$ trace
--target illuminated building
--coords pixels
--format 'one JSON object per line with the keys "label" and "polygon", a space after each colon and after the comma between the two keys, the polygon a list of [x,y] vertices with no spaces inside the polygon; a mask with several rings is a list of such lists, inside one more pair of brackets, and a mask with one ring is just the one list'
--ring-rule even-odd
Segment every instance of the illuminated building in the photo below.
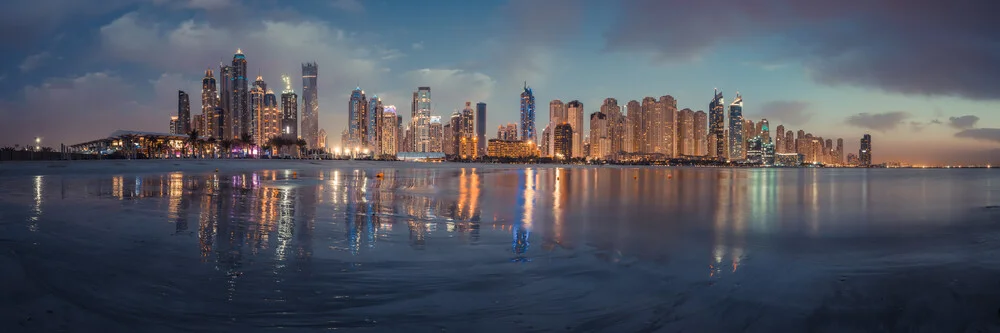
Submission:
{"label": "illuminated building", "polygon": [[715,145],[707,148],[714,151],[713,152],[712,156],[723,158],[728,155],[723,149],[725,142],[724,134],[725,128],[725,120],[724,101],[722,93],[716,89],[712,100],[709,105],[709,135],[716,137],[715,138]]}
{"label": "illuminated building", "polygon": [[862,167],[870,167],[872,164],[872,157],[871,134],[865,134],[860,141],[860,146],[858,158],[858,165]]}
{"label": "illuminated building", "polygon": [[317,136],[318,142],[317,141],[317,146],[312,149],[317,149],[325,152],[327,149],[327,141],[328,137],[326,132],[325,129],[320,129]]}
{"label": "illuminated building", "polygon": [[550,154],[551,148],[551,134],[552,127],[548,125],[544,129],[542,135],[541,152],[542,156],[547,157],[552,157],[551,152]]}
{"label": "illuminated building", "polygon": [[477,138],[479,146],[478,147],[478,155],[482,156],[486,154],[487,147],[486,134],[486,116],[487,106],[485,102],[480,102],[476,104],[476,113],[475,117]]}
{"label": "illuminated building", "polygon": [[572,126],[567,123],[556,125],[552,133],[553,157],[557,159],[569,159],[574,157],[573,155]]}
{"label": "illuminated building", "polygon": [[462,123],[462,114],[456,111],[451,116],[449,122],[449,126],[451,131],[448,138],[443,139],[448,141],[447,143],[443,143],[443,145],[450,145],[450,151],[457,155],[459,154],[460,146],[461,133]]}
{"label": "illuminated building", "polygon": [[535,116],[535,98],[532,91],[529,87],[528,88],[525,81],[524,91],[520,94],[520,111],[521,141],[536,141]]}
{"label": "illuminated building", "polygon": [[571,125],[573,131],[572,135],[573,147],[573,156],[582,157],[583,156],[583,141],[582,136],[583,130],[584,104],[577,100],[573,100],[566,104],[566,109],[567,123]]}
{"label": "illuminated building", "polygon": [[747,147],[746,158],[747,162],[754,164],[763,164],[763,144],[762,139],[758,136],[756,136],[747,141],[748,149]]}
{"label": "illuminated building", "polygon": [[706,156],[708,153],[708,146],[706,141],[708,136],[708,119],[707,114],[703,111],[700,110],[694,113],[694,156]]}
{"label": "illuminated building", "polygon": [[627,135],[628,139],[625,151],[631,153],[642,153],[646,144],[645,137],[643,129],[644,115],[641,108],[641,104],[635,100],[630,100],[626,105],[626,114],[625,118]]}
{"label": "illuminated building", "polygon": [[610,156],[610,145],[608,117],[603,112],[595,112],[590,115],[590,137],[591,147],[588,156],[592,159],[606,159],[609,154]]}
{"label": "illuminated building", "polygon": [[469,137],[465,136],[460,138],[459,151],[459,156],[463,159],[475,159],[478,157],[477,153],[478,139],[474,136]]}
{"label": "illuminated building", "polygon": [[179,90],[178,93],[178,114],[177,126],[176,130],[177,130],[179,134],[185,134],[191,132],[191,126],[190,103],[188,94],[186,92]]}
{"label": "illuminated building", "polygon": [[795,153],[796,151],[796,140],[795,140],[793,132],[790,130],[788,130],[785,135],[785,146],[784,153]]}
{"label": "illuminated building", "polygon": [[778,125],[776,130],[774,144],[775,142],[775,153],[785,153],[785,130],[783,125]]}
{"label": "illuminated building", "polygon": [[319,106],[318,89],[317,85],[318,79],[318,65],[314,62],[301,64],[302,71],[303,93],[302,100],[303,104],[301,125],[300,130],[301,137],[306,141],[307,147],[314,148],[318,145],[318,139],[319,129],[318,124]]}
{"label": "illuminated building", "polygon": [[242,51],[238,49],[232,60],[232,75],[230,79],[232,80],[231,90],[230,110],[233,126],[232,131],[233,135],[233,139],[240,139],[245,135],[253,136],[254,129],[251,125],[252,119],[249,102],[249,80],[247,76],[247,61]]}
{"label": "illuminated building", "polygon": [[847,156],[847,164],[851,166],[858,166],[859,164],[859,160],[857,156],[853,153],[849,153]]}
{"label": "illuminated building", "polygon": [[639,152],[646,153],[652,153],[664,150],[663,143],[665,131],[665,115],[661,104],[657,102],[655,98],[651,97],[646,97],[642,99],[640,107],[641,108],[642,120],[640,127],[643,134],[644,140],[639,148]]}
{"label": "illuminated building", "polygon": [[414,130],[413,135],[415,152],[430,152],[430,126],[431,104],[431,87],[419,87],[415,94],[415,98],[414,102],[416,111],[415,118],[412,118]]}
{"label": "illuminated building", "polygon": [[363,126],[364,126],[365,130],[364,132],[365,136],[361,138],[364,142],[363,146],[375,151],[379,148],[379,129],[381,116],[384,112],[384,107],[381,100],[377,95],[373,95],[369,100],[365,110]]}
{"label": "illuminated building", "polygon": [[298,139],[298,97],[292,88],[290,82],[290,78],[286,75],[282,75],[282,80],[285,86],[281,96],[281,117],[282,135],[287,139]]}
{"label": "illuminated building", "polygon": [[743,104],[741,95],[737,92],[735,99],[730,105],[729,112],[729,159],[734,161],[741,160],[744,158],[745,151],[743,150],[744,142],[744,134],[743,127],[744,121],[742,113]]}
{"label": "illuminated building", "polygon": [[442,152],[448,155],[453,155],[457,153],[455,144],[453,144],[455,136],[450,122],[443,125],[442,128],[442,136],[441,140],[442,146]]}
{"label": "illuminated building", "polygon": [[264,95],[263,112],[262,112],[260,121],[262,138],[261,139],[262,144],[273,138],[281,135],[282,117],[282,113],[279,108],[277,98],[273,90],[267,89]]}
{"label": "illuminated building", "polygon": [[253,86],[250,90],[250,112],[248,129],[252,141],[255,145],[260,146],[265,142],[262,134],[263,126],[261,122],[261,118],[264,112],[264,98],[265,92],[264,88],[266,85],[261,76],[258,76]]}
{"label": "illuminated building", "polygon": [[678,133],[680,148],[678,151],[681,156],[693,156],[696,154],[695,137],[695,130],[694,113],[691,109],[685,108],[678,113]]}
{"label": "illuminated building", "polygon": [[800,166],[803,162],[803,155],[796,153],[776,153],[774,160],[774,165],[777,166],[791,167]]}
{"label": "illuminated building", "polygon": [[202,113],[204,121],[204,124],[199,124],[202,128],[203,135],[209,137],[219,137],[221,133],[217,133],[218,128],[211,125],[213,124],[212,119],[217,118],[213,114],[218,105],[217,88],[217,84],[211,69],[207,69],[202,82]]}
{"label": "illuminated building", "polygon": [[843,138],[838,138],[837,140],[837,144],[835,150],[835,163],[838,164],[843,164],[844,162],[844,149],[843,142],[844,144]]}
{"label": "illuminated building", "polygon": [[204,128],[205,120],[204,114],[195,114],[192,121],[194,125],[193,131],[194,130],[198,131],[200,137],[201,136],[205,136],[205,133],[207,133]]}
{"label": "illuminated building", "polygon": [[178,120],[178,116],[171,116],[170,118],[169,129],[169,133],[172,134],[182,134],[180,133],[179,133]]}
{"label": "illuminated building", "polygon": [[216,115],[222,122],[216,137],[223,139],[236,139],[239,133],[233,130],[238,126],[238,120],[234,119],[233,106],[233,68],[229,66],[220,65],[219,98],[219,107],[216,111]]}
{"label": "illuminated building", "polygon": [[772,142],[770,134],[770,128],[769,123],[767,119],[762,119],[758,124],[759,129],[758,134],[762,139],[764,143],[770,143]]}
{"label": "illuminated building", "polygon": [[429,135],[429,146],[428,148],[429,152],[443,152],[442,144],[445,140],[444,130],[442,125],[440,116],[430,116]]}
{"label": "illuminated building", "polygon": [[624,151],[625,125],[625,118],[622,114],[620,106],[615,98],[606,98],[603,103],[599,111],[607,116],[608,126],[608,135],[610,143],[610,149],[609,154],[612,154]]}
{"label": "illuminated building", "polygon": [[775,144],[772,142],[766,142],[762,144],[762,163],[766,166],[770,166],[774,165],[775,161]]}
{"label": "illuminated building", "polygon": [[[567,119],[565,106],[563,102],[557,99],[558,100],[552,100],[549,105],[549,121],[547,127],[549,128],[553,128],[557,125],[564,123]],[[552,137],[549,136],[544,138],[549,141],[545,146],[548,148],[547,156],[554,156]]]}
{"label": "illuminated building", "polygon": [[507,140],[492,139],[488,141],[487,152],[487,156],[501,158],[527,158],[538,157],[539,153],[538,147],[533,141]]}
{"label": "illuminated building", "polygon": [[665,95],[660,97],[659,103],[660,107],[656,112],[661,113],[657,115],[662,126],[655,152],[664,154],[665,156],[672,157],[677,156],[677,102],[675,98],[669,95]]}
{"label": "illuminated building", "polygon": [[379,153],[382,155],[396,155],[397,153],[398,132],[396,107],[393,105],[384,106],[384,111],[382,115],[382,125],[380,128],[381,136]]}
{"label": "illuminated building", "polygon": [[501,140],[510,141],[514,141],[518,140],[517,124],[513,123],[509,123],[507,124],[498,126],[497,139]]}
{"label": "illuminated building", "polygon": [[367,137],[366,115],[368,106],[368,102],[364,92],[360,87],[356,87],[356,89],[351,92],[349,100],[348,119],[348,141],[343,145],[350,147],[357,147],[362,145]]}

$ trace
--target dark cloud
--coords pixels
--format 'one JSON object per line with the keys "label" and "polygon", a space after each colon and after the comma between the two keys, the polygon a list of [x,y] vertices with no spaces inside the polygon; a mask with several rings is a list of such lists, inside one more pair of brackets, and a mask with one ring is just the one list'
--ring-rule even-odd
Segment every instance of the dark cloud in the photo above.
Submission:
{"label": "dark cloud", "polygon": [[958,138],[963,138],[1000,143],[1000,128],[974,128],[972,129],[966,129],[959,132],[954,135]]}
{"label": "dark cloud", "polygon": [[1000,90],[993,88],[996,77],[1000,76],[1000,24],[996,24],[996,13],[1000,11],[1000,1],[966,0],[947,1],[931,0],[892,0],[880,1],[858,0],[828,1],[766,0],[715,0],[697,1],[675,0],[623,0],[621,13],[606,36],[608,50],[649,52],[656,61],[682,61],[696,59],[713,50],[735,45],[778,46],[773,50],[775,60],[794,60],[803,63],[815,81],[830,85],[847,85],[879,88],[885,91],[921,95],[952,95],[975,99],[1000,99]]}
{"label": "dark cloud", "polygon": [[966,115],[958,117],[949,117],[949,126],[959,129],[968,129],[974,127],[975,125],[980,119],[978,116],[972,115]]}
{"label": "dark cloud", "polygon": [[804,101],[790,101],[781,100],[777,101],[770,101],[763,104],[761,108],[763,110],[760,117],[768,119],[772,123],[779,124],[777,123],[796,126],[803,125],[811,119],[814,114],[808,111],[809,103]]}
{"label": "dark cloud", "polygon": [[364,5],[358,0],[335,0],[330,4],[334,7],[338,9],[354,13],[361,13],[365,11]]}
{"label": "dark cloud", "polygon": [[908,112],[898,111],[893,112],[879,113],[860,113],[850,116],[846,119],[846,123],[850,125],[882,132],[895,129],[896,128],[911,116]]}
{"label": "dark cloud", "polygon": [[99,4],[90,1],[68,0],[33,0],[31,1],[16,1],[8,5],[0,14],[0,41],[5,47],[20,48],[27,48],[50,39],[42,37],[49,36],[63,26],[80,22],[94,16],[113,12],[123,8],[146,0],[102,0]]}

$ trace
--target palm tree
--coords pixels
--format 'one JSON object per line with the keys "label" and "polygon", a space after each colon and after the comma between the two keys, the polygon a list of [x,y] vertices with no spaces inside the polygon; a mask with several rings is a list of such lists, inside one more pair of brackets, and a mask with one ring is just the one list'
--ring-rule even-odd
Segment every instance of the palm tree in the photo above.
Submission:
{"label": "palm tree", "polygon": [[241,146],[244,154],[245,156],[249,151],[248,147],[250,149],[253,145],[252,140],[252,136],[248,133],[243,133],[240,137]]}
{"label": "palm tree", "polygon": [[192,156],[195,155],[195,146],[198,140],[199,134],[198,130],[194,129],[196,130],[191,130],[188,134],[188,136],[187,141],[190,146],[191,154]]}
{"label": "palm tree", "polygon": [[233,140],[228,139],[224,139],[219,142],[219,144],[224,152],[227,159],[231,154],[231,150],[234,144]]}
{"label": "palm tree", "polygon": [[211,137],[207,139],[206,142],[212,149],[213,153],[213,158],[219,158],[214,153],[216,150],[216,146],[217,140],[213,137]]}
{"label": "palm tree", "polygon": [[294,143],[298,146],[298,150],[301,158],[302,153],[303,155],[304,153],[304,149],[307,144],[305,140],[301,138],[300,138]]}

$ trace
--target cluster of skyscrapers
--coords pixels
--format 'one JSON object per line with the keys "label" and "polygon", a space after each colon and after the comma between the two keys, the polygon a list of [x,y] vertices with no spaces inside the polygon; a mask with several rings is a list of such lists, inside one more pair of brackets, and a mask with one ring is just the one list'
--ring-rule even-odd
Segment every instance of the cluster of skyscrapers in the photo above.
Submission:
{"label": "cluster of skyscrapers", "polygon": [[395,105],[385,105],[375,94],[369,98],[359,86],[350,95],[348,106],[348,122],[340,140],[345,150],[364,151],[376,157],[385,157],[394,156],[401,152],[430,153],[441,153],[468,158],[475,158],[486,154],[486,104],[481,102],[473,107],[471,102],[466,102],[463,110],[454,112],[448,121],[443,122],[441,116],[433,115],[431,87],[419,87],[412,94],[410,122],[404,123],[402,115],[398,114]]}
{"label": "cluster of skyscrapers", "polygon": [[304,139],[308,149],[325,149],[326,137],[318,127],[319,102],[317,85],[318,67],[316,63],[302,64],[302,79],[303,85],[301,131],[299,116],[299,97],[292,88],[290,77],[282,75],[283,90],[279,99],[259,74],[254,82],[249,81],[246,56],[238,49],[230,64],[220,64],[218,81],[212,69],[206,70],[202,83],[202,114],[191,117],[189,96],[185,91],[178,91],[178,115],[171,118],[170,133],[187,134],[194,130],[198,130],[199,136],[215,138],[221,140],[239,140],[261,146],[266,144],[271,138],[280,137],[294,140],[300,138]]}

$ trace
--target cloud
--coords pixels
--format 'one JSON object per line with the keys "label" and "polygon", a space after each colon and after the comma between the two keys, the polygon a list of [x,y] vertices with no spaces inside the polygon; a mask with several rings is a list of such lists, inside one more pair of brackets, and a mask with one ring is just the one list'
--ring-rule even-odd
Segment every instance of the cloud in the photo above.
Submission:
{"label": "cloud", "polygon": [[489,99],[496,83],[494,79],[484,73],[471,72],[455,69],[431,69],[427,68],[407,72],[402,75],[403,80],[411,87],[428,86],[432,87],[432,107],[434,115],[449,116],[454,109],[463,109],[465,101],[470,101],[474,104]]}
{"label": "cloud", "polygon": [[[171,115],[176,112],[177,89],[191,90],[199,88],[200,82],[182,80],[179,74],[165,74],[154,80],[147,81],[148,86],[109,72],[92,72],[79,76],[71,77],[51,78],[36,86],[27,86],[20,92],[18,101],[5,101],[0,104],[0,113],[4,118],[16,116],[22,121],[0,123],[0,141],[7,143],[21,142],[40,135],[48,146],[58,147],[59,143],[72,144],[99,138],[119,129],[129,129],[165,132]],[[154,93],[147,98],[137,99],[143,87],[151,87]]]}
{"label": "cloud", "polygon": [[[133,11],[100,28],[101,44],[104,56],[137,64],[162,72],[196,74],[199,78],[207,67],[217,71],[220,62],[229,63],[238,47],[247,57],[249,74],[260,73],[271,86],[278,86],[282,72],[296,78],[301,72],[301,63],[315,61],[319,64],[320,127],[331,133],[339,133],[347,116],[343,101],[358,84],[367,87],[383,87],[386,66],[380,63],[384,59],[398,58],[403,53],[381,45],[374,45],[347,32],[318,21],[308,20],[264,20],[256,23],[257,28],[245,30],[237,26],[219,25],[193,19],[174,24],[152,21]],[[301,80],[293,79],[293,87],[301,93]],[[193,101],[192,109],[200,108],[200,102]],[[388,101],[395,104],[402,101]]]}
{"label": "cloud", "polygon": [[974,127],[975,125],[980,119],[978,116],[972,115],[966,115],[958,117],[949,117],[949,126],[958,129],[968,129]]}
{"label": "cloud", "polygon": [[423,50],[424,48],[424,42],[422,41],[414,43],[410,46],[415,50]]}
{"label": "cloud", "polygon": [[499,66],[497,73],[504,73],[505,82],[515,82],[528,81],[529,85],[539,86],[544,84],[556,62],[556,49],[567,42],[571,36],[579,33],[583,27],[583,7],[575,0],[548,0],[544,1],[524,0],[511,0],[501,9],[504,17],[500,39],[489,45],[492,54],[491,65]]}
{"label": "cloud", "polygon": [[881,132],[895,129],[907,119],[912,116],[907,112],[895,111],[894,112],[876,113],[860,113],[850,116],[846,119],[846,123],[857,127],[869,129]]}
{"label": "cloud", "polygon": [[[1000,25],[995,24],[995,13],[1000,12],[1000,1],[971,1],[945,2],[933,0],[917,0],[908,2],[855,0],[831,1],[760,0],[745,1],[625,0],[619,5],[622,9],[606,34],[606,50],[647,53],[656,62],[685,62],[732,47],[753,46],[756,50],[766,46],[770,55],[766,62],[799,62],[807,70],[813,80],[822,84],[873,87],[889,92],[918,95],[943,95],[985,100],[1000,100],[1000,90],[993,89],[995,79],[1000,73]],[[705,24],[705,18],[712,18],[711,24]]]}
{"label": "cloud", "polygon": [[769,119],[770,122],[775,123],[781,122],[783,124],[796,126],[803,125],[809,121],[814,114],[808,111],[809,103],[804,101],[790,101],[780,100],[778,101],[770,101],[763,104],[761,108],[763,111],[760,117]]}
{"label": "cloud", "polygon": [[330,4],[334,7],[346,11],[356,13],[360,13],[365,11],[364,5],[358,0],[335,0]]}
{"label": "cloud", "polygon": [[973,128],[963,130],[955,134],[955,137],[959,138],[963,138],[1000,143],[1000,128]]}
{"label": "cloud", "polygon": [[23,61],[19,67],[22,73],[26,73],[31,71],[40,66],[52,56],[49,52],[45,51],[40,53],[29,56]]}
{"label": "cloud", "polygon": [[82,22],[91,17],[110,13],[145,0],[106,0],[97,5],[91,2],[74,0],[34,0],[30,1],[18,1],[0,12],[0,43],[11,48],[26,48],[50,41],[49,36],[63,26],[77,22]]}

